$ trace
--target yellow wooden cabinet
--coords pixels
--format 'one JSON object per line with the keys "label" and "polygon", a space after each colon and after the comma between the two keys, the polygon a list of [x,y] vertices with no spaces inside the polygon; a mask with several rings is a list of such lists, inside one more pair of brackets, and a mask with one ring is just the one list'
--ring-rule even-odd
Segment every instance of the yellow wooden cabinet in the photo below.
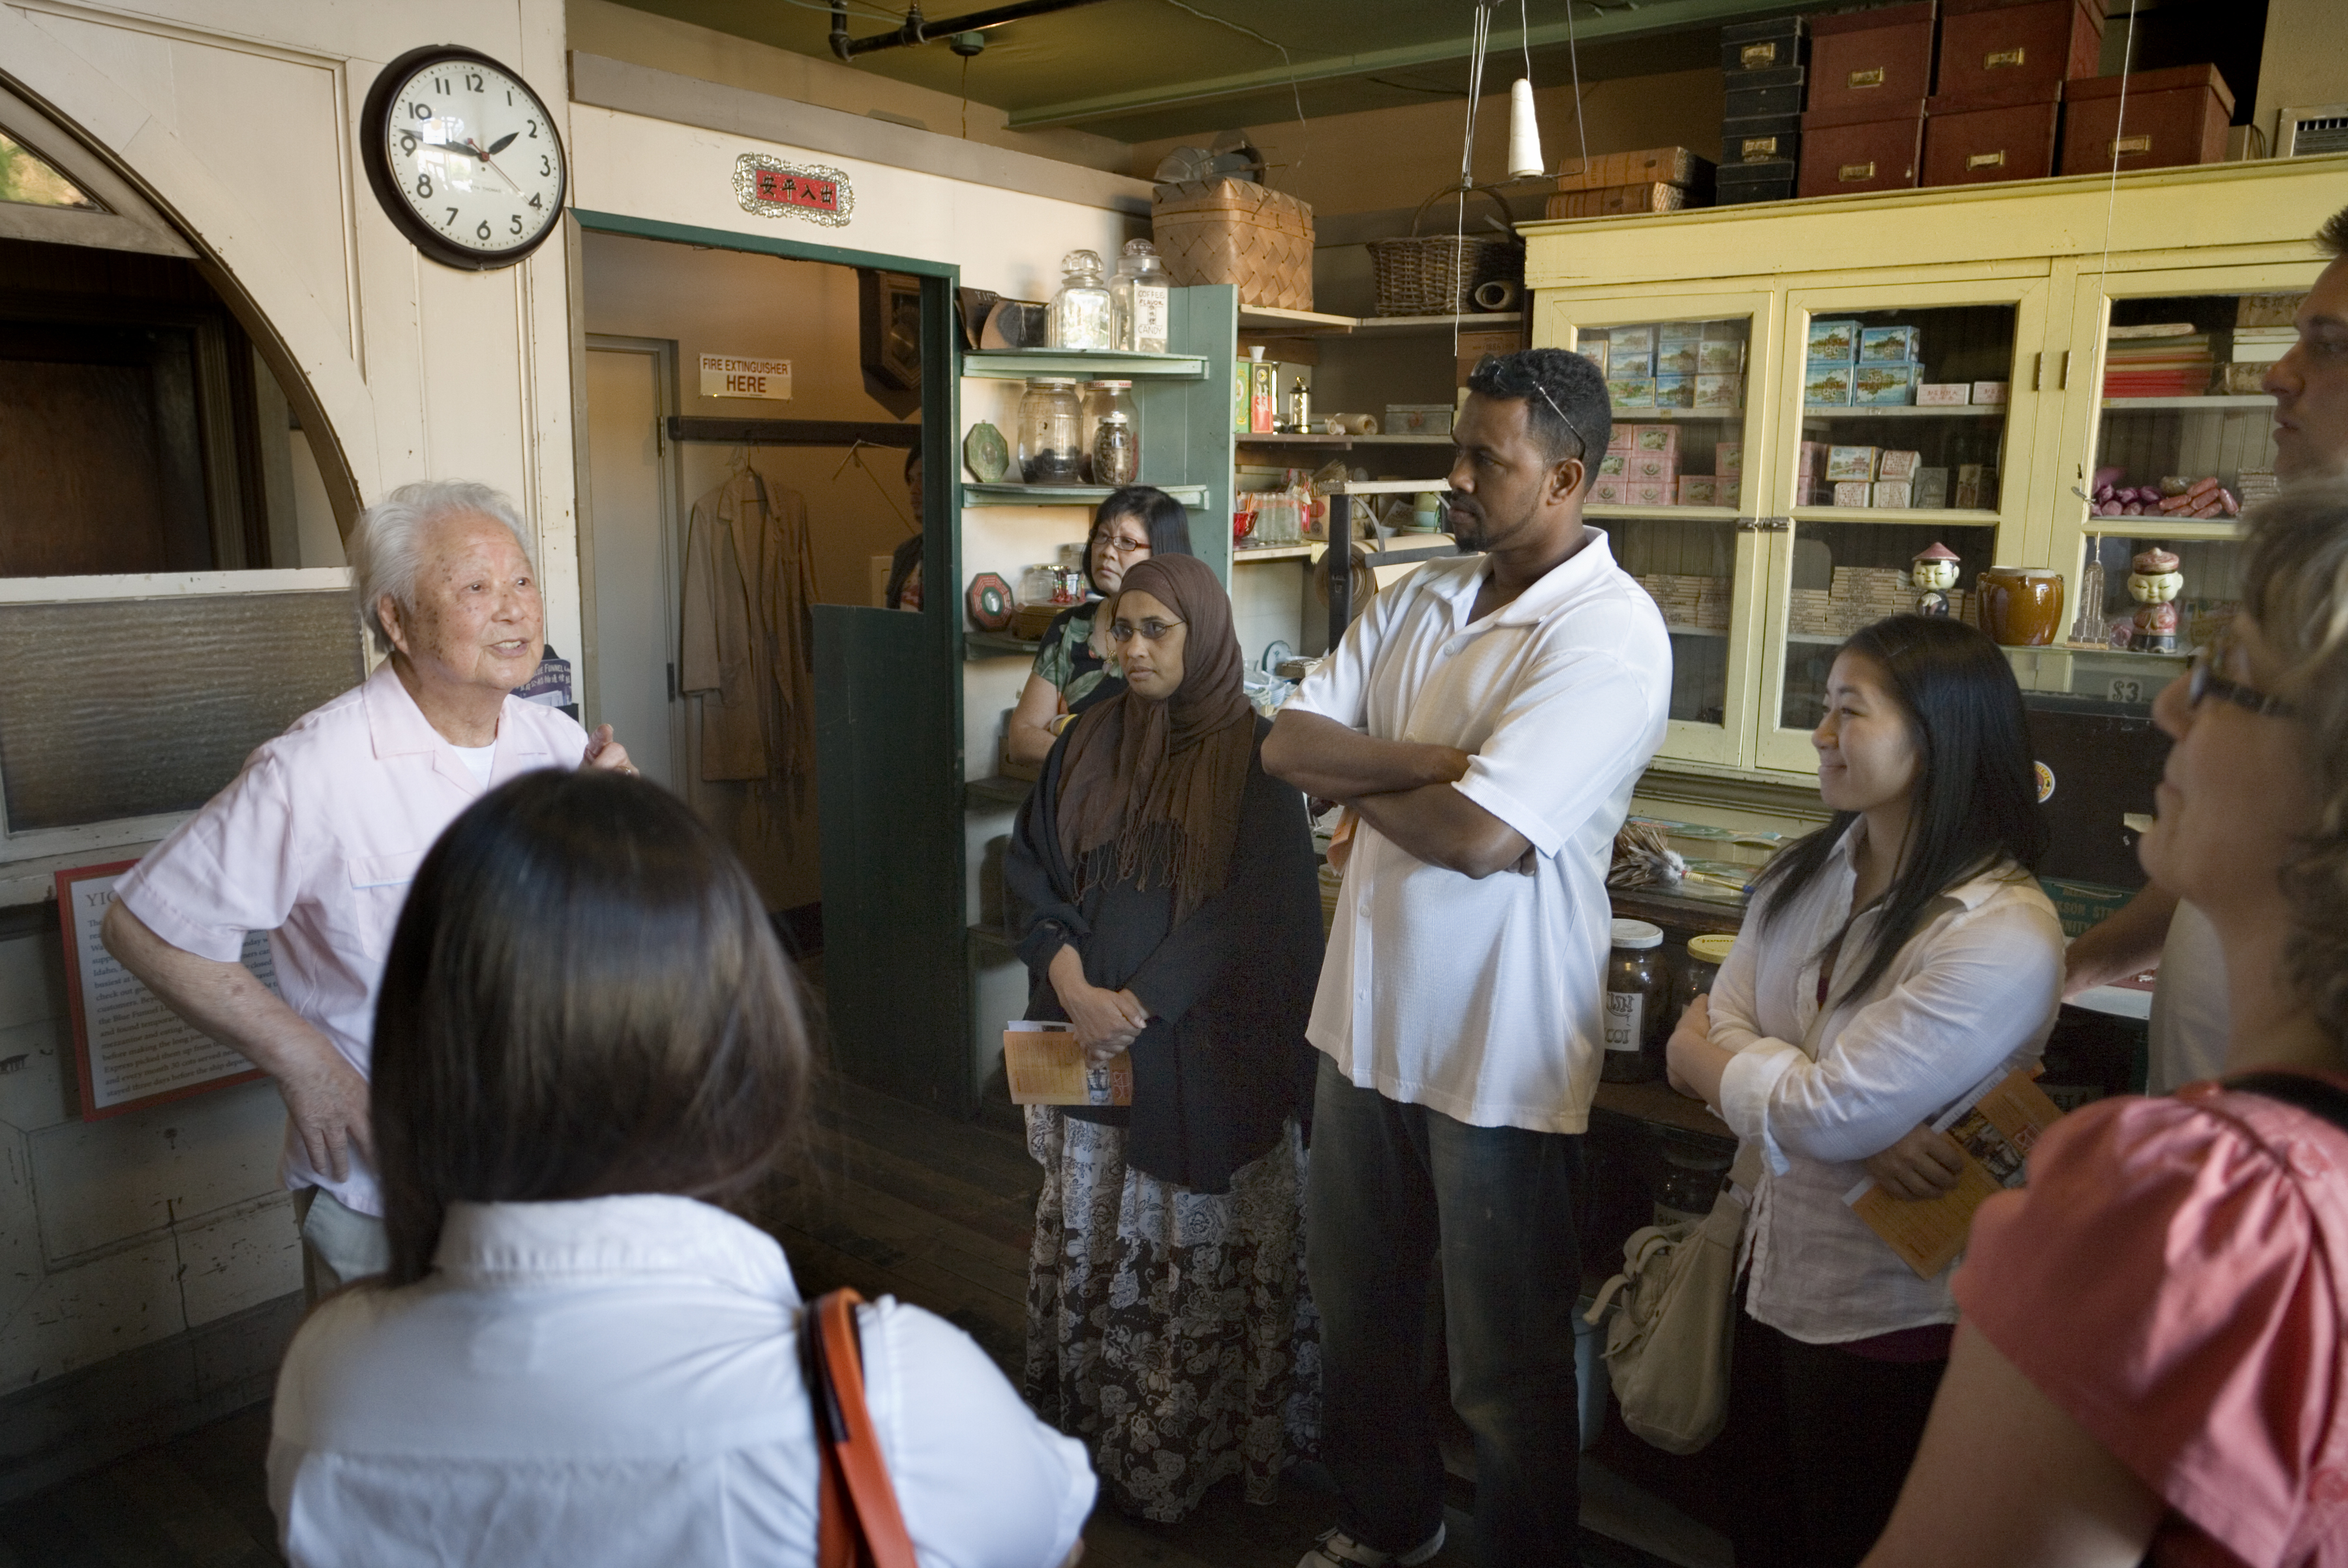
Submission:
{"label": "yellow wooden cabinet", "polygon": [[[1789,780],[1815,773],[1807,737],[1834,646],[1859,624],[1913,605],[1910,560],[1935,542],[1962,557],[1956,607],[1965,609],[1980,570],[1992,565],[2053,567],[2065,576],[2064,636],[2054,646],[2011,652],[2025,687],[2140,708],[2222,619],[2236,586],[2234,525],[2226,519],[2100,515],[2093,496],[2099,469],[2125,489],[2213,475],[2230,489],[2272,467],[2271,400],[2253,392],[2209,395],[2214,366],[2277,356],[2285,342],[2242,297],[2304,291],[2323,263],[2310,237],[2348,198],[2348,159],[2333,156],[1528,225],[1534,344],[1608,353],[1621,426],[1653,451],[1610,454],[1590,510],[1623,562],[1663,603],[1677,661],[1671,732],[1657,765],[1675,770]],[[2110,646],[2135,605],[2127,597],[2130,557],[2157,545],[2178,554],[2185,580],[2172,654]],[[1691,346],[1712,377],[1726,374],[1730,342],[1741,343],[1741,384],[1676,385]],[[1658,452],[1673,459],[1670,499],[1653,489]],[[1639,407],[1656,388],[1696,406]],[[2081,603],[2101,569],[2103,614]],[[1644,489],[1606,487],[1625,468]]]}

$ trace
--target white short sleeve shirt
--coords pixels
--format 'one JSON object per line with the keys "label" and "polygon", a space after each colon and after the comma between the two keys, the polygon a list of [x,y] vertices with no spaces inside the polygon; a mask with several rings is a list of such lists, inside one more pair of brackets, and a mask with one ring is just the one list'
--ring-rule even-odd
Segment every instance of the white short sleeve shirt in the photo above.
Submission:
{"label": "white short sleeve shirt", "polygon": [[1670,641],[1656,604],[1612,560],[1605,535],[1594,531],[1583,547],[1512,602],[1471,624],[1469,617],[1488,564],[1481,556],[1429,563],[1378,596],[1287,706],[1385,738],[1451,746],[1473,754],[1468,775],[1454,787],[1523,836],[1538,853],[1532,875],[1508,871],[1479,880],[1420,861],[1364,823],[1347,863],[1308,1037],[1353,1083],[1471,1124],[1567,1133],[1584,1131],[1602,1049],[1602,976],[1612,919],[1603,881],[1634,784],[1665,737],[1672,674]]}
{"label": "white short sleeve shirt", "polygon": [[[417,1568],[450,1563],[766,1568],[816,1561],[819,1459],[798,1350],[799,1295],[780,1246],[750,1224],[688,1198],[646,1195],[563,1202],[452,1205],[429,1277],[399,1290],[361,1284],[323,1302],[294,1337],[278,1380],[267,1471],[285,1557],[297,1568]],[[960,1329],[886,1297],[858,1315],[868,1405],[908,1530],[924,1568],[1056,1568],[1073,1548],[1096,1497],[1083,1444],[1051,1430],[1028,1411],[1002,1373]]]}
{"label": "white short sleeve shirt", "polygon": [[[115,895],[158,936],[186,952],[226,963],[239,959],[247,931],[267,930],[281,993],[291,1009],[318,1028],[362,1075],[368,1071],[376,990],[400,910],[421,859],[448,825],[486,790],[456,748],[432,727],[386,661],[366,682],[309,713],[252,754],[238,777],[118,881]],[[585,752],[586,732],[560,710],[509,696],[502,705],[490,786],[539,768],[579,766]],[[376,1174],[353,1152],[350,1177],[340,1182],[313,1168],[290,1124],[280,1167],[288,1187],[321,1186],[355,1212],[381,1213]]]}

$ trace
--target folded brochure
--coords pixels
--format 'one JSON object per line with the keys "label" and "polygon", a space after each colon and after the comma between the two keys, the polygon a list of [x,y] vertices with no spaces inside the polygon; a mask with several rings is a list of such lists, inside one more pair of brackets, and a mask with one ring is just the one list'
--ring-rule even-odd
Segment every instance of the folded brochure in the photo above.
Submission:
{"label": "folded brochure", "polygon": [[1129,1053],[1122,1052],[1097,1066],[1089,1064],[1073,1031],[1064,1023],[1023,1020],[1008,1023],[1004,1037],[1005,1074],[1014,1103],[1023,1105],[1130,1106],[1132,1098],[1132,1070]]}
{"label": "folded brochure", "polygon": [[1972,1215],[1985,1199],[2003,1190],[2024,1185],[2024,1160],[2040,1135],[2063,1114],[2038,1085],[2028,1069],[2017,1069],[2000,1078],[1987,1078],[1931,1124],[1949,1135],[1964,1150],[1964,1166],[1953,1189],[1937,1198],[1918,1202],[1897,1200],[1869,1177],[1846,1193],[1844,1201],[1923,1279],[1936,1278],[1964,1249]]}

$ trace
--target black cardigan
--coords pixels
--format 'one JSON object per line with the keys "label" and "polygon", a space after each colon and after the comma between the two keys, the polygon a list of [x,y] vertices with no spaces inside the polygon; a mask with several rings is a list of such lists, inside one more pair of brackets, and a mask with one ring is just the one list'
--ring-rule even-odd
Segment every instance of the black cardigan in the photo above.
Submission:
{"label": "black cardigan", "polygon": [[1056,742],[1006,847],[1004,864],[1008,931],[1032,977],[1028,1019],[1066,1020],[1047,970],[1060,946],[1075,944],[1093,985],[1132,990],[1150,1010],[1151,1021],[1133,1045],[1134,1103],[1130,1109],[1065,1108],[1074,1117],[1128,1126],[1127,1162],[1150,1175],[1206,1193],[1227,1191],[1232,1172],[1272,1149],[1288,1118],[1307,1116],[1315,1055],[1304,1037],[1323,951],[1316,863],[1302,795],[1262,769],[1261,745],[1270,722],[1259,718],[1227,885],[1174,925],[1171,891],[1158,880],[1146,891],[1129,881],[1097,881],[1079,902],[1056,818],[1066,736]]}

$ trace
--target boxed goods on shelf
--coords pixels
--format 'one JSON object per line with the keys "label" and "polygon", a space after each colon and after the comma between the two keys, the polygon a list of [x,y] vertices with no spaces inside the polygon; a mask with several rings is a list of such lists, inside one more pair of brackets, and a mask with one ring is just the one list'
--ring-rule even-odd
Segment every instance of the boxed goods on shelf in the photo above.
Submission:
{"label": "boxed goods on shelf", "polygon": [[1782,116],[1802,112],[1805,107],[1806,78],[1803,67],[1791,67],[1769,70],[1741,73],[1725,78],[1724,119]]}
{"label": "boxed goods on shelf", "polygon": [[1853,362],[1859,357],[1861,326],[1858,320],[1844,318],[1813,318],[1808,325],[1807,358],[1814,364],[1834,361]]}
{"label": "boxed goods on shelf", "polygon": [[1797,191],[1804,198],[1910,188],[1918,184],[1921,165],[1925,100],[1920,98],[1911,104],[1889,105],[1890,115],[1871,112],[1878,105],[1809,110],[1805,114]]}
{"label": "boxed goods on shelf", "polygon": [[1912,107],[1918,113],[1932,88],[1935,5],[1932,0],[1810,17],[1812,77],[1808,106],[1811,110],[1855,110],[1867,119],[1900,118]]}
{"label": "boxed goods on shelf", "polygon": [[[2223,161],[2227,131],[2234,106],[2233,95],[2214,65],[2183,67],[2068,83],[2061,172],[2066,175],[2109,170],[2116,156],[2121,170]],[[2125,124],[2121,124],[2123,82],[2125,86]]]}
{"label": "boxed goods on shelf", "polygon": [[1635,576],[1634,580],[1655,601],[1668,625],[1698,630],[1726,632],[1732,605],[1731,583],[1727,579],[1682,574],[1651,573]]}
{"label": "boxed goods on shelf", "polygon": [[2001,380],[1977,380],[1972,384],[1972,403],[1975,405],[2004,405],[2008,400],[2008,383]]}
{"label": "boxed goods on shelf", "polygon": [[2046,177],[2053,174],[2061,109],[2059,82],[2054,89],[2058,96],[2040,100],[2001,105],[1979,105],[1938,97],[1928,101],[1920,184],[1928,188]]}
{"label": "boxed goods on shelf", "polygon": [[1690,201],[1690,192],[1685,187],[1660,182],[1646,183],[1562,191],[1547,198],[1544,215],[1550,219],[1569,219],[1678,211],[1702,202]]}
{"label": "boxed goods on shelf", "polygon": [[1735,73],[1805,65],[1808,50],[1807,17],[1797,15],[1725,26],[1721,28],[1722,68],[1733,80]]}
{"label": "boxed goods on shelf", "polygon": [[1743,406],[1743,375],[1700,374],[1694,378],[1694,407],[1733,409]]}
{"label": "boxed goods on shelf", "polygon": [[1987,102],[1994,95],[2059,87],[2068,78],[2097,76],[2105,23],[2102,5],[2073,0],[1943,0],[1935,94],[1957,102]]}
{"label": "boxed goods on shelf", "polygon": [[1874,483],[1871,488],[1872,494],[1869,504],[1879,510],[1904,510],[1910,507],[1911,481],[1904,480],[1883,480]]}
{"label": "boxed goods on shelf", "polygon": [[1682,475],[1676,480],[1676,504],[1710,506],[1715,504],[1717,491],[1716,480],[1713,476]]}
{"label": "boxed goods on shelf", "polygon": [[1921,406],[1946,407],[1968,405],[1971,401],[1972,385],[1968,383],[1936,383],[1920,382],[1917,388],[1917,403]]}
{"label": "boxed goods on shelf", "polygon": [[1935,510],[1945,508],[1948,503],[1948,469],[1941,467],[1920,467],[1915,471],[1911,483],[1910,498],[1913,508]]}
{"label": "boxed goods on shelf", "polygon": [[1859,407],[1906,406],[1912,404],[1921,367],[1904,364],[1863,363],[1854,367],[1852,375],[1852,404]]}
{"label": "boxed goods on shelf", "polygon": [[1859,335],[1858,359],[1864,364],[1907,364],[1915,361],[1919,331],[1914,325],[1897,325],[1883,326],[1863,326]]}
{"label": "boxed goods on shelf", "polygon": [[1313,304],[1313,216],[1309,204],[1256,181],[1225,177],[1213,180],[1166,183],[1154,188],[1152,201],[1153,236],[1171,282],[1178,286],[1210,284],[1236,284],[1241,304],[1309,311]]}
{"label": "boxed goods on shelf", "polygon": [[1560,193],[1659,183],[1699,191],[1711,181],[1713,162],[1683,147],[1665,147],[1634,151],[1592,155],[1585,160],[1572,157],[1562,162],[1555,177],[1554,191]]}
{"label": "boxed goods on shelf", "polygon": [[1655,405],[1658,408],[1673,407],[1692,407],[1695,406],[1695,377],[1693,374],[1675,372],[1659,372],[1654,378]]}
{"label": "boxed goods on shelf", "polygon": [[1828,449],[1823,477],[1830,481],[1871,481],[1876,478],[1879,449],[1871,446],[1834,446]]}
{"label": "boxed goods on shelf", "polygon": [[1655,384],[1652,376],[1609,376],[1607,382],[1610,404],[1618,408],[1650,409],[1655,407]]}
{"label": "boxed goods on shelf", "polygon": [[[1789,199],[1796,193],[1798,164],[1789,158],[1723,164],[1717,177],[1715,204],[1725,205]],[[1799,139],[1789,136],[1767,139],[1794,145]]]}
{"label": "boxed goods on shelf", "polygon": [[1820,363],[1813,361],[1805,369],[1805,403],[1813,406],[1849,406],[1852,400],[1855,366],[1840,362]]}
{"label": "boxed goods on shelf", "polygon": [[2168,397],[2201,395],[2209,384],[2213,362],[2208,333],[2191,330],[2190,323],[2113,326],[2107,335],[2103,390],[2106,398]]}

